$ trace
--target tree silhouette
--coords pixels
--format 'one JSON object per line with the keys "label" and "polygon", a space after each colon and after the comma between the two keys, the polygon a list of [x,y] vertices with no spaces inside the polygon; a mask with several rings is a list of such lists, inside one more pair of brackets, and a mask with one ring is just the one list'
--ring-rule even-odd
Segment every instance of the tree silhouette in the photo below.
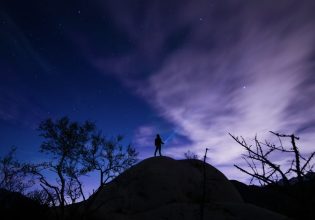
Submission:
{"label": "tree silhouette", "polygon": [[[40,151],[50,156],[49,161],[44,163],[30,166],[30,171],[38,177],[41,187],[47,194],[53,206],[59,205],[60,209],[61,218],[64,218],[65,205],[69,203],[69,202],[74,203],[77,199],[81,198],[85,199],[83,192],[82,185],[80,181],[80,177],[89,171],[82,165],[82,154],[86,145],[90,139],[95,129],[94,123],[87,121],[81,124],[77,122],[71,122],[68,117],[64,117],[55,121],[48,119],[40,123],[39,127],[40,135],[44,140],[40,147]],[[47,172],[51,172],[56,179],[56,181],[50,181],[51,178],[48,178]]]}
{"label": "tree silhouette", "polygon": [[137,162],[137,156],[138,154],[135,149],[131,145],[123,146],[122,143],[123,138],[120,134],[116,138],[107,139],[100,134],[92,136],[91,146],[85,151],[84,157],[85,165],[91,170],[96,170],[99,174],[99,188],[105,184],[112,179],[127,169]]}
{"label": "tree silhouette", "polygon": [[[75,203],[80,200],[86,200],[84,187],[80,177],[94,171],[100,172],[99,178],[100,186],[96,192],[99,192],[102,186],[131,166],[136,163],[138,154],[134,148],[130,145],[125,146],[122,144],[123,136],[117,136],[116,138],[106,139],[101,133],[97,131],[95,124],[89,121],[81,123],[70,121],[68,117],[63,117],[56,120],[48,119],[40,123],[39,127],[40,135],[44,139],[40,147],[40,151],[48,156],[48,161],[38,164],[28,164],[26,171],[36,176],[42,189],[27,194],[41,203],[54,207],[56,218],[64,219],[74,211],[76,212],[79,206],[74,206],[65,212],[66,205]],[[89,202],[83,204],[83,214],[94,211],[89,209]]]}
{"label": "tree silhouette", "polygon": [[[45,190],[41,189],[36,189],[29,192],[28,192],[26,196],[37,202],[39,204],[47,207],[48,205],[53,203],[53,202],[57,200],[55,199],[52,201],[48,194],[47,194]],[[53,194],[53,192],[50,192],[50,194]]]}
{"label": "tree silhouette", "polygon": [[187,159],[199,159],[198,155],[196,153],[192,152],[189,150],[188,151],[184,153],[184,157]]}
{"label": "tree silhouette", "polygon": [[10,151],[2,158],[0,158],[0,188],[6,189],[6,190],[15,192],[24,193],[26,189],[27,189],[33,185],[34,183],[32,178],[27,171],[24,164],[20,163],[15,157],[17,148],[15,147],[11,147]]}
{"label": "tree silhouette", "polygon": [[[306,158],[301,154],[297,146],[295,141],[300,139],[293,134],[291,135],[281,134],[270,131],[273,134],[278,138],[279,142],[279,146],[276,145],[267,141],[263,142],[259,141],[256,136],[254,140],[254,146],[250,145],[246,141],[241,135],[241,137],[233,136],[231,133],[230,136],[239,144],[245,148],[246,152],[243,156],[243,158],[247,164],[250,170],[241,167],[237,165],[233,165],[241,171],[251,176],[251,182],[256,179],[262,185],[274,184],[278,184],[280,180],[284,185],[290,185],[289,177],[294,176],[296,177],[298,182],[301,183],[303,182],[303,177],[312,171],[314,165],[312,162],[315,156],[315,152],[312,153]],[[276,152],[281,153],[288,154],[289,161],[290,165],[289,168],[284,168],[279,164],[271,160],[271,155]],[[292,146],[291,148],[283,146],[281,138],[290,138]]]}

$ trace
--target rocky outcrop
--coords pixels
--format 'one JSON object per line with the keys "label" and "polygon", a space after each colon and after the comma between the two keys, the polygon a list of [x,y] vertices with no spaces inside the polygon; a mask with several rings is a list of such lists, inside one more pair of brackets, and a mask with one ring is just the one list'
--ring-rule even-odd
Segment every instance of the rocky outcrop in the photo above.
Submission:
{"label": "rocky outcrop", "polygon": [[[176,160],[166,157],[156,157],[144,160],[123,173],[110,183],[104,187],[101,191],[91,198],[93,202],[89,209],[90,213],[89,218],[96,219],[124,220],[159,219],[170,219],[174,220],[179,219],[200,219],[200,206],[202,201],[203,165],[202,161],[196,160]],[[206,164],[205,168],[206,172],[206,178],[204,219],[271,219],[278,220],[287,219],[286,217],[259,207],[245,203],[239,193],[223,174],[211,165]]]}
{"label": "rocky outcrop", "polygon": [[47,220],[48,215],[46,213],[47,210],[43,206],[19,193],[15,192],[11,192],[4,189],[0,189],[0,218],[3,220],[10,219],[45,219]]}

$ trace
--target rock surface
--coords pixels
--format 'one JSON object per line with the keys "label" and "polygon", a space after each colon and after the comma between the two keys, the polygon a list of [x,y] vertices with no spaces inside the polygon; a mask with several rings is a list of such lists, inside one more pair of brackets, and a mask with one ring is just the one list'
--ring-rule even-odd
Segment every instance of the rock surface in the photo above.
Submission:
{"label": "rock surface", "polygon": [[[203,167],[202,161],[196,160],[176,160],[165,157],[156,157],[144,160],[126,171],[106,186],[98,193],[94,196],[90,209],[92,214],[88,217],[95,219],[125,220],[158,219],[170,219],[174,220],[179,219],[200,219],[200,206],[202,199]],[[204,214],[204,219],[271,219],[278,220],[287,218],[281,215],[256,206],[244,203],[242,198],[239,193],[223,174],[211,165],[207,164],[205,165],[206,174],[205,205]]]}
{"label": "rock surface", "polygon": [[36,202],[30,199],[19,193],[15,192],[11,192],[4,189],[0,189],[0,219],[4,220],[21,219],[33,219],[31,220],[38,219],[48,219],[46,213],[46,209]]}

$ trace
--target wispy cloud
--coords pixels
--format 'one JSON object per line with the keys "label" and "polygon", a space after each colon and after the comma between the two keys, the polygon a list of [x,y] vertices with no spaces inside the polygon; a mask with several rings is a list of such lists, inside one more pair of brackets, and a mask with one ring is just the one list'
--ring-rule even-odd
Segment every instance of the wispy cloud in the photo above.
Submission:
{"label": "wispy cloud", "polygon": [[154,150],[154,139],[156,135],[157,131],[157,130],[154,126],[148,125],[142,125],[144,126],[140,126],[135,132],[133,140],[133,144],[137,149],[137,150],[141,152],[140,158],[145,158],[152,155],[152,153]]}
{"label": "wispy cloud", "polygon": [[[280,131],[287,133],[297,132],[304,141],[300,143],[305,146],[305,152],[309,152],[315,125],[315,104],[314,100],[315,84],[314,71],[315,21],[313,13],[315,6],[314,1],[242,1],[238,2],[232,1],[175,1],[167,7],[162,4],[145,3],[145,14],[138,14],[136,8],[112,4],[111,8],[117,27],[127,34],[134,43],[134,48],[122,56],[111,58],[90,56],[91,62],[104,73],[112,72],[134,91],[152,105],[161,116],[175,126],[179,134],[190,140],[190,144],[170,148],[169,152],[175,156],[189,149],[201,155],[206,147],[211,148],[212,163],[224,167],[230,167],[232,161],[238,161],[242,151],[241,147],[234,143],[227,132],[252,138],[257,132],[262,138],[268,137],[268,130]],[[148,140],[139,138],[143,131],[136,134],[138,140],[143,143]]]}
{"label": "wispy cloud", "polygon": [[151,126],[140,126],[136,131],[134,136],[135,138],[134,142],[135,142],[136,145],[140,147],[146,147],[151,146],[153,145],[153,141],[155,137],[156,133],[157,132],[155,127]]}
{"label": "wispy cloud", "polygon": [[[301,40],[300,36],[304,33],[294,29],[295,34],[289,34],[284,38],[273,36],[259,40],[264,33],[260,30],[246,37],[231,48],[227,48],[222,45],[217,50],[208,52],[198,51],[188,48],[175,52],[164,65],[162,69],[153,75],[149,80],[149,86],[142,93],[166,118],[181,128],[185,135],[189,137],[197,146],[215,146],[217,151],[217,162],[227,162],[240,154],[236,148],[231,148],[231,144],[223,140],[228,138],[227,132],[253,136],[256,132],[263,133],[273,129],[288,132],[293,132],[302,124],[312,116],[295,117],[289,120],[288,110],[291,105],[296,111],[302,111],[302,106],[292,106],[293,102],[298,99],[303,89],[299,87],[307,75],[311,64],[307,59],[312,51],[311,46],[311,38]],[[277,33],[276,30],[270,30],[270,34]]]}

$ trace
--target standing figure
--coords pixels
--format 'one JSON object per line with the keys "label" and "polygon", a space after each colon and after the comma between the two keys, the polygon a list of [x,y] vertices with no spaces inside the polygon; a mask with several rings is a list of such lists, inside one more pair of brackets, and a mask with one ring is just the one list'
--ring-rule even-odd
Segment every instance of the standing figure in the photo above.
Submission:
{"label": "standing figure", "polygon": [[155,147],[156,147],[154,155],[155,157],[158,150],[159,151],[159,155],[162,156],[161,153],[161,147],[163,143],[164,145],[164,143],[161,138],[159,134],[158,133],[155,139]]}

